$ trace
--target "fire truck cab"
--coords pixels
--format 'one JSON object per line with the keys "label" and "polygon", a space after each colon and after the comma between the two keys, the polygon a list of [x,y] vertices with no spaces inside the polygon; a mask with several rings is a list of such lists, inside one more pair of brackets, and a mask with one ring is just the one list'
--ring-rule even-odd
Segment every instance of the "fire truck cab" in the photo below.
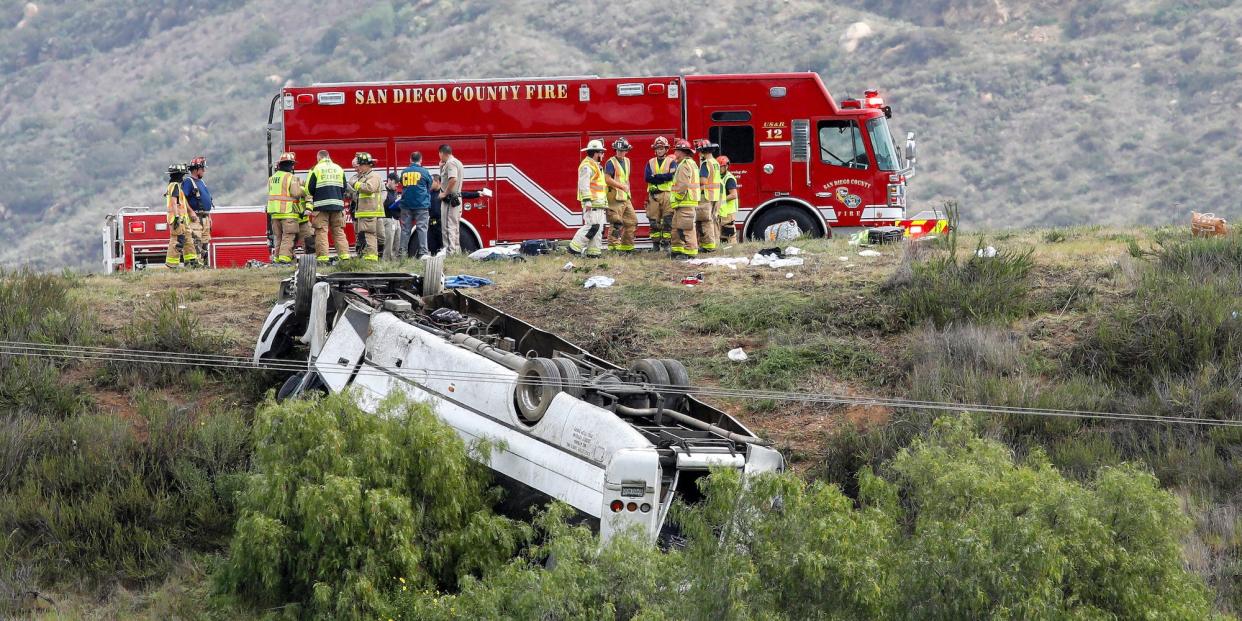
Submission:
{"label": "fire truck cab", "polygon": [[[337,163],[346,165],[359,150],[371,153],[378,167],[397,172],[408,164],[411,151],[422,151],[424,165],[436,172],[438,146],[447,143],[464,166],[464,191],[490,187],[494,195],[464,202],[461,245],[466,249],[531,239],[568,239],[582,221],[576,190],[576,169],[588,140],[625,138],[635,147],[630,153],[632,195],[640,222],[639,236],[646,236],[644,167],[653,154],[650,143],[658,136],[708,139],[719,144],[739,185],[738,225],[744,235],[757,238],[770,225],[794,219],[805,233],[831,236],[833,229],[900,225],[915,235],[933,230],[935,223],[912,228],[907,214],[906,186],[915,169],[914,133],[907,134],[904,157],[895,146],[887,120],[893,114],[876,90],[837,104],[816,73],[797,73],[612,78],[578,77],[319,84],[284,88],[272,99],[268,128],[269,160],[280,151],[294,151],[300,166],[310,168],[319,149],[326,149]],[[917,218],[934,220],[942,216],[926,212]]]}

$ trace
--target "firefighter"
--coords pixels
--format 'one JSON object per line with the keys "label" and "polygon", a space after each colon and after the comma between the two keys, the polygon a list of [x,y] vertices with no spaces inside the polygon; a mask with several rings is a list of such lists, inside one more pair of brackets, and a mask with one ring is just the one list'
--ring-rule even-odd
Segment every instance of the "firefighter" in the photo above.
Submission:
{"label": "firefighter", "polygon": [[736,179],[729,169],[730,161],[727,156],[722,155],[716,158],[722,174],[722,198],[718,212],[720,229],[721,243],[731,243],[736,232],[735,220],[738,206],[738,187]]}
{"label": "firefighter", "polygon": [[170,239],[166,255],[166,266],[174,269],[183,265],[197,266],[198,260],[190,227],[197,222],[197,217],[189,207],[182,189],[182,181],[188,170],[185,163],[177,163],[168,166],[169,181],[164,194],[166,205],[166,215]]}
{"label": "firefighter", "polygon": [[613,142],[612,146],[616,154],[608,160],[605,166],[605,174],[608,187],[609,203],[607,217],[611,227],[608,238],[608,248],[615,251],[634,252],[634,236],[637,223],[637,217],[631,201],[630,188],[630,178],[631,164],[627,154],[632,148],[626,139],[622,137]]}
{"label": "firefighter", "polygon": [[583,223],[569,244],[569,252],[590,257],[598,257],[602,255],[604,231],[607,225],[607,211],[608,205],[606,176],[601,165],[605,151],[602,140],[590,140],[585,148],[581,150],[586,155],[578,167],[577,196],[581,204]]}
{"label": "firefighter", "polygon": [[345,178],[343,169],[332,161],[327,150],[320,150],[317,154],[317,164],[307,175],[306,190],[311,196],[314,211],[313,222],[315,241],[315,253],[319,262],[326,264],[329,260],[329,240],[334,243],[338,259],[347,260],[351,258],[348,242],[344,232],[345,218],[344,210]]}
{"label": "firefighter", "polygon": [[677,164],[672,185],[669,191],[669,200],[673,213],[671,223],[673,232],[669,249],[674,259],[688,259],[698,255],[698,237],[696,231],[696,212],[701,201],[700,174],[699,166],[694,163],[694,149],[686,139],[678,139],[674,146],[674,158]]}
{"label": "firefighter", "polygon": [[348,186],[349,193],[353,199],[353,212],[355,220],[355,231],[357,235],[364,238],[364,247],[362,257],[364,261],[379,262],[378,244],[382,231],[380,220],[386,216],[383,204],[383,180],[378,172],[373,169],[374,160],[368,152],[360,152],[355,155],[354,164],[356,171]]}
{"label": "firefighter", "polygon": [[203,179],[206,167],[205,156],[196,156],[189,164],[188,168],[189,174],[182,182],[182,188],[190,208],[196,215],[199,222],[191,227],[192,235],[200,261],[204,266],[211,265],[208,255],[212,232],[212,226],[211,211],[214,206],[210,192]]}
{"label": "firefighter", "polygon": [[301,226],[300,221],[304,214],[306,204],[306,195],[299,179],[293,172],[295,165],[295,154],[287,151],[279,157],[277,169],[269,179],[268,186],[268,198],[266,210],[271,220],[276,264],[292,264],[295,243],[301,235]]}
{"label": "firefighter", "polygon": [[717,247],[719,228],[715,214],[719,206],[721,177],[718,164],[712,153],[712,147],[709,141],[701,139],[694,142],[699,155],[700,165],[700,203],[695,212],[697,233],[700,239],[700,249],[704,252],[714,252]]}
{"label": "firefighter", "polygon": [[646,213],[649,220],[650,236],[652,243],[652,250],[657,251],[669,249],[671,235],[672,213],[669,194],[673,181],[674,158],[668,156],[669,142],[665,137],[661,136],[655,139],[652,146],[655,156],[649,160],[645,168],[644,177],[647,184],[648,199],[646,205]]}

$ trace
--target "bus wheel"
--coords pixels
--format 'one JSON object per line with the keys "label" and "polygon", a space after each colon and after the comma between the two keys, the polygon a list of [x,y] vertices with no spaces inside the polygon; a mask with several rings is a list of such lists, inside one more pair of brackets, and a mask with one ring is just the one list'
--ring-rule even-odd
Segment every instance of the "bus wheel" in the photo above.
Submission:
{"label": "bus wheel", "polygon": [[764,240],[764,231],[770,226],[791,220],[795,221],[803,234],[812,237],[826,237],[831,238],[831,230],[829,226],[825,231],[825,225],[814,215],[805,208],[786,203],[775,205],[762,211],[750,226],[747,237],[752,240]]}

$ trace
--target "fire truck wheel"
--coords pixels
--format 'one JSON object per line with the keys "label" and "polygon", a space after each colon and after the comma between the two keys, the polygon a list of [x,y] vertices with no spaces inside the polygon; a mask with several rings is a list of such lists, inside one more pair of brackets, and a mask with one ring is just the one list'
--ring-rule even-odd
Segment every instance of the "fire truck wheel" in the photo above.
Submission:
{"label": "fire truck wheel", "polygon": [[[660,359],[659,361],[664,367],[669,377],[669,385],[677,387],[689,387],[690,381],[688,371],[683,363],[674,359]],[[664,395],[666,399],[666,406],[671,409],[682,410],[685,403],[685,393],[681,391],[670,391]]]}
{"label": "fire truck wheel", "polygon": [[533,425],[543,417],[557,393],[561,391],[561,377],[558,366],[551,358],[531,358],[524,363],[519,372],[518,384],[515,390],[515,402],[520,415],[525,422]]}
{"label": "fire truck wheel", "polygon": [[584,393],[581,372],[575,363],[566,358],[554,358],[553,361],[557,366],[560,373],[563,391],[576,398],[581,398]]}
{"label": "fire truck wheel", "polygon": [[310,312],[312,293],[316,277],[316,257],[312,255],[301,255],[299,259],[295,279],[294,316],[300,318],[305,318]]}
{"label": "fire truck wheel", "polygon": [[481,244],[473,232],[463,224],[459,226],[459,243],[463,254],[469,254],[481,249]]}
{"label": "fire truck wheel", "polygon": [[762,240],[766,229],[770,226],[791,220],[795,221],[804,234],[811,237],[826,237],[831,238],[831,228],[825,229],[824,224],[806,209],[786,203],[782,203],[764,210],[750,226],[747,237],[753,240]]}

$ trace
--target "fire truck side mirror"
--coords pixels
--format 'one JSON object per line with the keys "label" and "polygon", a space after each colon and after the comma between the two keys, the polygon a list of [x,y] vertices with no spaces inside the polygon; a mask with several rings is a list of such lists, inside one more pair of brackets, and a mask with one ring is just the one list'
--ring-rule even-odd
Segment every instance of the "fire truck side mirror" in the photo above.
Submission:
{"label": "fire truck side mirror", "polygon": [[907,132],[905,150],[905,154],[908,166],[912,166],[917,158],[917,148],[915,136],[915,132]]}

